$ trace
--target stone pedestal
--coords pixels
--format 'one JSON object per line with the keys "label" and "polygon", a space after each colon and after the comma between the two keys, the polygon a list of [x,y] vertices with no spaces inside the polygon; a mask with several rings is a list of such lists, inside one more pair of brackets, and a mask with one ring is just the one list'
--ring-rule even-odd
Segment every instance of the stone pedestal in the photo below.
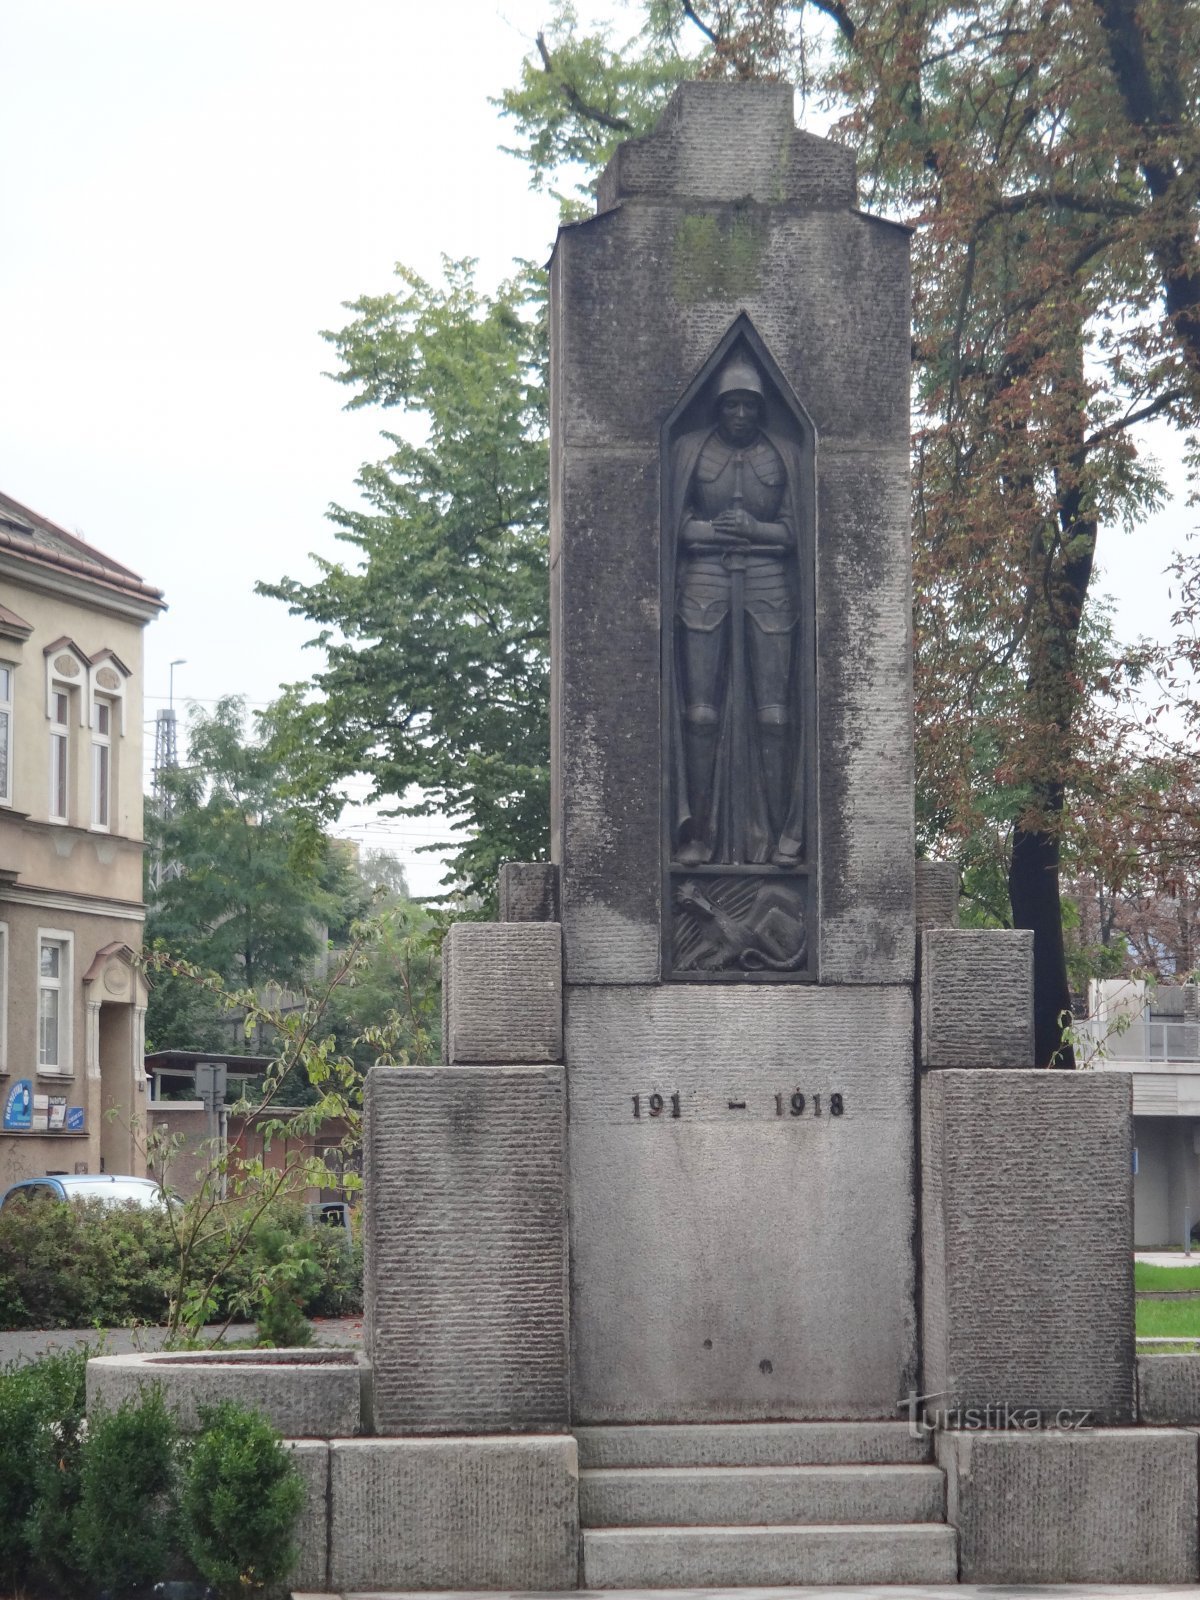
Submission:
{"label": "stone pedestal", "polygon": [[[908,507],[909,242],[905,230],[858,211],[851,152],[795,129],[789,87],[691,82],[679,89],[655,132],[621,147],[602,180],[597,216],[560,232],[551,267],[552,843],[563,923],[573,1271],[573,1417],[579,1422],[890,1416],[915,1377],[913,1037],[914,853]],[[700,517],[708,472],[734,473],[733,504],[776,504],[787,554],[725,582],[727,546],[693,568],[680,518]],[[767,786],[770,741],[783,727],[795,758],[788,825],[772,812],[756,855],[741,783]],[[746,738],[744,750],[710,808],[713,854],[701,860],[699,778],[682,773],[709,729],[719,749]],[[759,396],[757,441],[727,469],[731,435],[713,433],[721,394],[748,382]],[[792,677],[772,686],[770,653],[792,637]],[[690,848],[677,821],[685,785],[693,816]]]}
{"label": "stone pedestal", "polygon": [[1134,1410],[1134,1299],[1133,1286],[1131,1092],[1128,1075],[1053,1071],[951,1070],[922,1077],[922,1214],[924,1390],[928,1409],[1034,1408],[1048,1418],[1062,1409],[1088,1414],[1089,1423],[1132,1421]]}
{"label": "stone pedestal", "polygon": [[565,1101],[562,1067],[373,1068],[367,1078],[364,1146],[365,1228],[365,1337],[373,1367],[373,1431],[383,1434],[460,1434],[559,1430],[567,1425],[567,1270],[565,1216]]}

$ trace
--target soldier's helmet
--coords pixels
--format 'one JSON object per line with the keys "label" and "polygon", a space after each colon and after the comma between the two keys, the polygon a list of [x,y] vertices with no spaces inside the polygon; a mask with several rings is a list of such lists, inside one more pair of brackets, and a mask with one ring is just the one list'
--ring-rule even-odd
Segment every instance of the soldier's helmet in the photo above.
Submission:
{"label": "soldier's helmet", "polygon": [[742,356],[733,356],[721,370],[718,379],[715,398],[719,402],[725,395],[735,392],[746,392],[758,396],[760,400],[764,399],[764,391],[761,377],[756,367]]}

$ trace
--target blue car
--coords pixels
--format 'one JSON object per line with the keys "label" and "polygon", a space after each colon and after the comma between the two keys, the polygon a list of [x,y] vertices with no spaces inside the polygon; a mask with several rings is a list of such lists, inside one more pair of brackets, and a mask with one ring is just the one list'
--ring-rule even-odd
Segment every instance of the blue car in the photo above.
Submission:
{"label": "blue car", "polygon": [[163,1189],[156,1181],[139,1177],[108,1174],[93,1175],[51,1175],[23,1180],[11,1185],[0,1199],[0,1211],[19,1203],[30,1204],[46,1201],[100,1200],[108,1204],[132,1204],[145,1208],[162,1207],[166,1202]]}

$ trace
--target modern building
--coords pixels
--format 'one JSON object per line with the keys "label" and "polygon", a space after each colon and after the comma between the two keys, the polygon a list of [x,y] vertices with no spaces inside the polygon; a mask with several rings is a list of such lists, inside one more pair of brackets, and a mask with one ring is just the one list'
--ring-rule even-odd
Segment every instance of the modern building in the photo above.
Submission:
{"label": "modern building", "polygon": [[1094,1070],[1118,1070],[1132,1075],[1135,1150],[1134,1215],[1135,1244],[1140,1248],[1185,1245],[1200,1217],[1200,991],[1195,983],[1151,986],[1139,979],[1118,979],[1092,983],[1081,1062]]}
{"label": "modern building", "polygon": [[145,1172],[140,1131],[145,1125],[146,1082],[142,1059],[146,988],[135,962],[144,922],[142,793],[143,631],[165,606],[161,594],[128,569],[35,512],[0,494],[0,1093],[0,1184],[47,1172]]}

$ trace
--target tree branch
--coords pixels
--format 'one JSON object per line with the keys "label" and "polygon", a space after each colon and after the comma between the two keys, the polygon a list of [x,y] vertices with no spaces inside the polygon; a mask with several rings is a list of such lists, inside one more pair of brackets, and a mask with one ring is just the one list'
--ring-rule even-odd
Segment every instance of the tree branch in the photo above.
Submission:
{"label": "tree branch", "polygon": [[721,43],[718,33],[697,14],[691,0],[682,0],[682,9],[684,17],[691,22],[715,47],[719,47]]}
{"label": "tree branch", "polygon": [[828,16],[835,22],[843,36],[848,42],[852,42],[856,36],[857,28],[842,0],[809,0],[814,7]]}
{"label": "tree branch", "polygon": [[544,34],[540,31],[536,36],[536,44],[545,74],[554,82],[572,110],[584,120],[594,122],[612,131],[632,134],[633,126],[627,119],[615,116],[599,107],[593,106],[586,102],[574,87],[557,72],[547,46]]}

